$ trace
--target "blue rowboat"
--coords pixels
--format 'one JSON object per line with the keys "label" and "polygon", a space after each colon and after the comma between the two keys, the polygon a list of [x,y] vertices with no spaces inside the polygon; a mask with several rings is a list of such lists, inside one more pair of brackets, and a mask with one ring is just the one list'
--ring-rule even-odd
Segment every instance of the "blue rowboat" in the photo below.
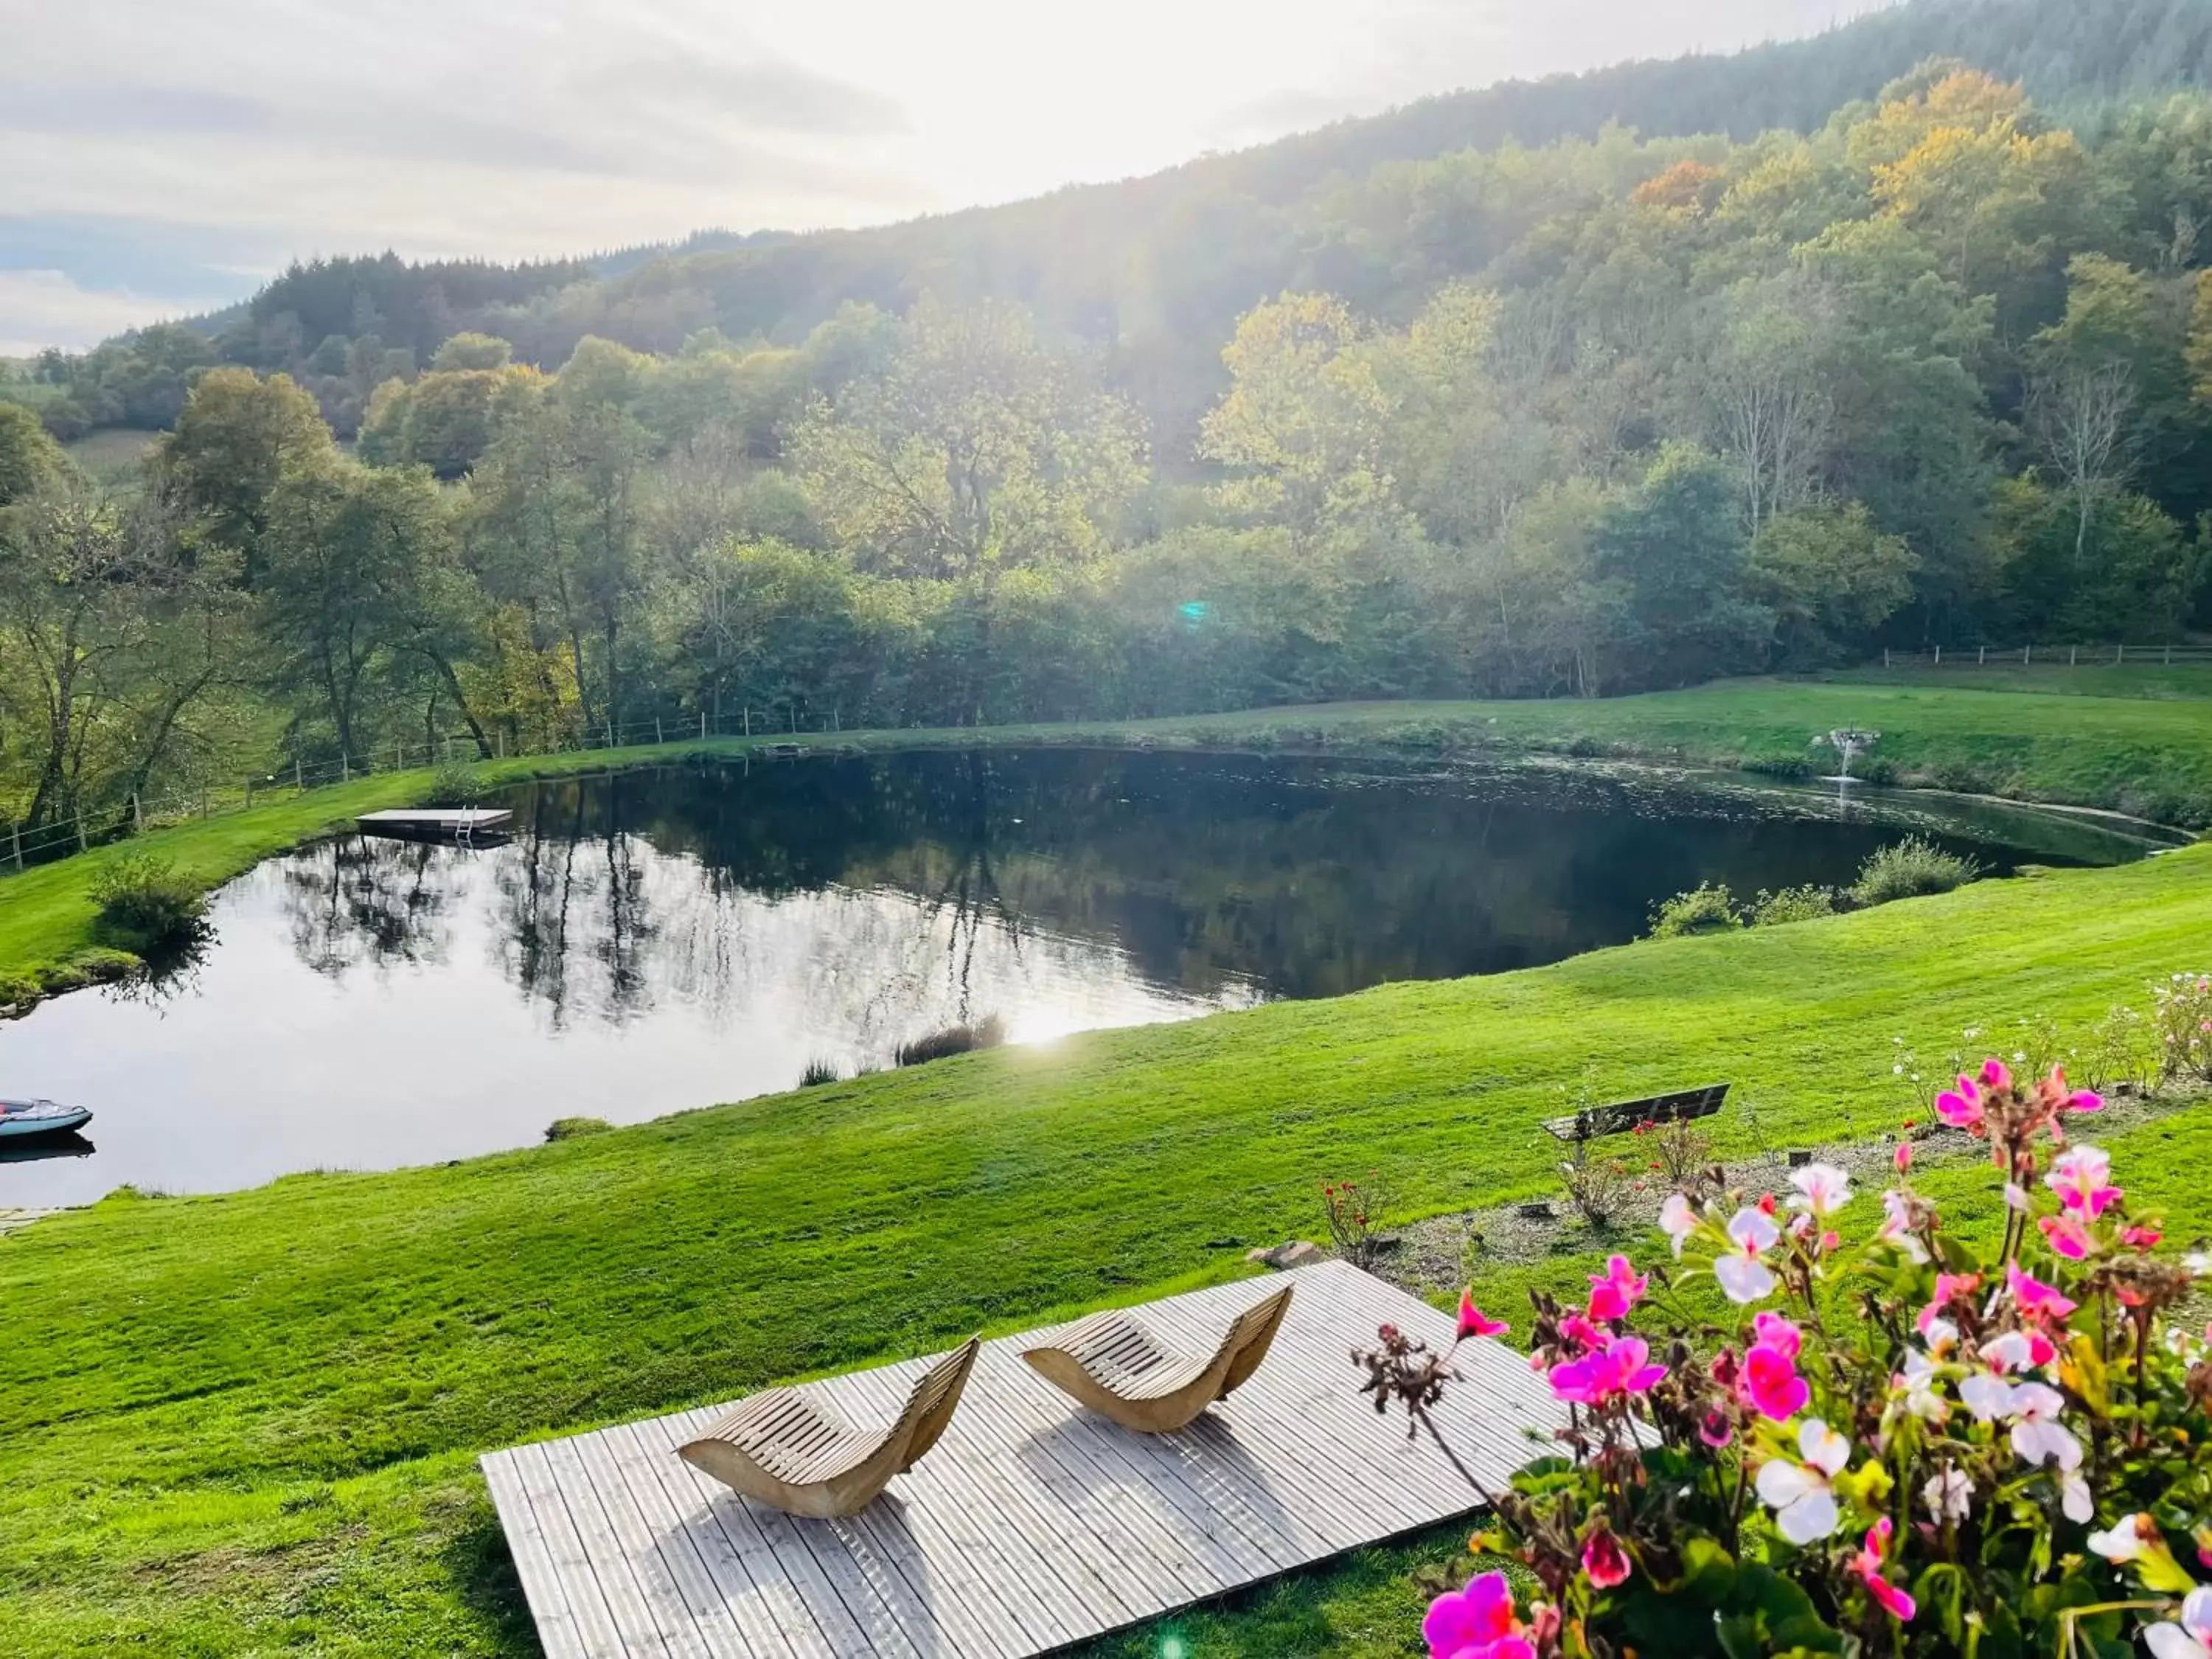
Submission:
{"label": "blue rowboat", "polygon": [[77,1129],[92,1119],[91,1111],[42,1099],[31,1101],[0,1100],[0,1139],[65,1133]]}

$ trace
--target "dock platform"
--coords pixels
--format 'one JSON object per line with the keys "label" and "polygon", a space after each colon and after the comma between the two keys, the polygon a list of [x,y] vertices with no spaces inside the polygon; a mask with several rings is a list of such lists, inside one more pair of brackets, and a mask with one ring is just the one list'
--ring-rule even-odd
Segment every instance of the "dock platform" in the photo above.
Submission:
{"label": "dock platform", "polygon": [[[1028,1659],[1474,1510],[1479,1495],[1426,1436],[1409,1440],[1402,1413],[1377,1415],[1348,1356],[1387,1322],[1442,1350],[1455,1334],[1452,1318],[1349,1265],[1330,1261],[1289,1274],[1297,1293],[1267,1358],[1249,1381],[1178,1434],[1138,1435],[1077,1407],[1018,1358],[1044,1332],[985,1343],[951,1424],[932,1450],[863,1512],[843,1521],[793,1518],[743,1498],[680,1460],[675,1449],[716,1420],[720,1406],[494,1452],[481,1460],[546,1656],[564,1659]],[[1471,1474],[1493,1489],[1540,1455],[1565,1413],[1522,1357],[1492,1340],[1462,1344],[1436,1420]],[[1285,1282],[1274,1279],[1218,1285],[1135,1310],[1165,1340],[1201,1352],[1236,1316]],[[811,1384],[854,1420],[890,1420],[929,1360],[924,1358]]]}
{"label": "dock platform", "polygon": [[392,809],[362,814],[356,822],[362,832],[409,839],[452,841],[465,843],[505,830],[513,823],[513,811],[503,808],[466,808],[459,809]]}

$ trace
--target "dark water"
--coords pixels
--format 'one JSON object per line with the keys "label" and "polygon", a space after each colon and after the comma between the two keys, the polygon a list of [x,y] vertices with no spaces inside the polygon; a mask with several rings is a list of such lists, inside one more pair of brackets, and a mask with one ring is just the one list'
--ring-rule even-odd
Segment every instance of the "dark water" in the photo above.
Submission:
{"label": "dark water", "polygon": [[1635,936],[1656,900],[1708,878],[1755,890],[1845,879],[1875,847],[1921,827],[2002,872],[2021,862],[2113,861],[2142,845],[2092,824],[1998,811],[1932,823],[1892,803],[1844,807],[1819,792],[1698,785],[1563,769],[1437,770],[1247,757],[1043,751],[918,755],[652,771],[540,786],[519,793],[514,839],[475,852],[349,836],[264,865],[216,896],[214,941],[198,964],[167,985],[62,997],[0,1031],[0,1095],[46,1095],[94,1109],[87,1153],[32,1160],[0,1150],[0,1206],[83,1201],[125,1182],[169,1191],[223,1190],[302,1169],[396,1167],[531,1143],[562,1115],[627,1121],[791,1087],[809,1060],[886,1065],[897,1043],[960,1020],[1001,1015],[1018,1042],[1411,979],[1490,973],[1552,961]]}

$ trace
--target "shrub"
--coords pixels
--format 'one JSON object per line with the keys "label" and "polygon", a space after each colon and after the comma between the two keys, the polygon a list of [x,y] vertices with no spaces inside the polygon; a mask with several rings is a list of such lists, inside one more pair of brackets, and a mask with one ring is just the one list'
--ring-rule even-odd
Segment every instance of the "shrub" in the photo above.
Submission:
{"label": "shrub", "polygon": [[[2055,1069],[2036,1079],[1991,1059],[1938,1099],[1942,1118],[1989,1145],[1985,1228],[1966,1234],[1910,1182],[1910,1146],[1898,1149],[1896,1182],[1870,1206],[1841,1169],[1816,1164],[1792,1172],[1787,1206],[1737,1192],[1704,1204],[1670,1197],[1659,1218],[1676,1260],[1658,1277],[1616,1254],[1583,1304],[1537,1293],[1529,1360],[1567,1416],[1555,1454],[1528,1465],[1501,1495],[1480,1492],[1498,1522],[1474,1547],[1518,1558],[1522,1585],[1463,1561],[1424,1626],[1431,1654],[1571,1659],[1641,1653],[1733,1659],[1778,1655],[2126,1655],[2140,1631],[2154,1656],[2200,1653],[2212,1612],[2192,1578],[2212,1541],[2212,1353],[2187,1315],[2204,1267],[2160,1253],[2160,1219],[2129,1199],[2096,1146],[2067,1144],[2062,1124],[2102,1104]],[[1402,1406],[1413,1430],[1441,1441],[1430,1407],[1455,1383],[1450,1358],[1384,1327],[1378,1348],[1352,1357],[1378,1407]],[[1680,1294],[1695,1282],[1734,1311],[1718,1328]],[[1462,1297],[1459,1340],[1505,1328]],[[1853,1244],[1840,1237],[1849,1214],[1872,1211]]]}
{"label": "shrub", "polygon": [[601,1118],[578,1115],[565,1117],[556,1120],[548,1127],[544,1138],[548,1144],[605,1133],[611,1132],[614,1126]]}
{"label": "shrub", "polygon": [[1326,1182],[1322,1188],[1326,1223],[1339,1256],[1364,1271],[1375,1266],[1385,1245],[1383,1229],[1395,1202],[1395,1194],[1376,1173],[1371,1170],[1364,1185],[1349,1181]]}
{"label": "shrub", "polygon": [[833,1084],[842,1080],[839,1068],[834,1061],[818,1057],[809,1059],[803,1069],[797,1086],[802,1089]]}
{"label": "shrub", "polygon": [[1762,889],[1749,910],[1749,926],[1759,927],[1784,925],[1832,915],[1837,913],[1836,896],[1832,889],[1810,884],[1770,892]]}
{"label": "shrub", "polygon": [[113,859],[94,877],[91,891],[98,910],[98,930],[111,941],[142,955],[188,945],[204,936],[206,899],[196,883],[179,873],[171,861],[150,854],[133,854]]}
{"label": "shrub", "polygon": [[1948,853],[1924,837],[1913,836],[1876,851],[1865,860],[1850,892],[1854,902],[1863,906],[1875,906],[1896,900],[1950,891],[1978,878],[1981,870],[1975,860]]}
{"label": "shrub", "polygon": [[1715,1173],[1711,1139],[1693,1118],[1676,1117],[1664,1122],[1647,1121],[1638,1125],[1633,1132],[1644,1149],[1650,1152],[1651,1167],[1662,1175],[1673,1190],[1698,1194],[1711,1181]]}
{"label": "shrub", "polygon": [[1729,889],[1723,884],[1706,884],[1665,900],[1650,915],[1650,939],[1661,939],[1736,930],[1745,926]]}
{"label": "shrub", "polygon": [[454,809],[472,807],[484,799],[489,790],[474,768],[459,762],[448,762],[437,766],[433,777],[426,804],[432,807]]}
{"label": "shrub", "polygon": [[1616,1224],[1625,1206],[1645,1190],[1645,1185],[1623,1159],[1589,1157],[1587,1143],[1577,1143],[1574,1156],[1560,1164],[1564,1189],[1570,1202],[1593,1231],[1607,1232]]}
{"label": "shrub", "polygon": [[2166,984],[2154,988],[2154,1019],[2161,1054],[2160,1084],[2212,1080],[2212,974],[2175,974]]}
{"label": "shrub", "polygon": [[895,1054],[896,1064],[902,1068],[961,1054],[1001,1046],[1006,1039],[1004,1019],[994,1014],[975,1024],[956,1025],[900,1045]]}

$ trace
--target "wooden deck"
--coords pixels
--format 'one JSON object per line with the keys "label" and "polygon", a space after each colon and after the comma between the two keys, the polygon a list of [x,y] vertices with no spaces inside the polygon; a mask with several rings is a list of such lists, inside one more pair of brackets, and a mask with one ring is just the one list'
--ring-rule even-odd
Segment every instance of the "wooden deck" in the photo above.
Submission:
{"label": "wooden deck", "polygon": [[[1138,1436],[1073,1406],[1018,1358],[1037,1334],[987,1343],[951,1427],[932,1452],[866,1510],[847,1521],[794,1520],[749,1503],[682,1462],[673,1449],[720,1415],[720,1406],[496,1452],[481,1460],[547,1656],[600,1659],[1027,1659],[1468,1511],[1476,1496],[1429,1441],[1408,1442],[1402,1416],[1376,1414],[1347,1357],[1386,1320],[1442,1347],[1451,1341],[1451,1320],[1401,1291],[1332,1261],[1290,1274],[1297,1291],[1267,1363],[1242,1389],[1174,1437]],[[1438,1420],[1468,1467],[1494,1485],[1543,1450],[1524,1431],[1556,1425],[1560,1410],[1521,1357],[1493,1342],[1464,1346]],[[1204,1351],[1234,1316],[1282,1285],[1272,1277],[1211,1288],[1146,1306],[1141,1315],[1165,1340]],[[888,1421],[927,1359],[814,1383],[852,1418]]]}

